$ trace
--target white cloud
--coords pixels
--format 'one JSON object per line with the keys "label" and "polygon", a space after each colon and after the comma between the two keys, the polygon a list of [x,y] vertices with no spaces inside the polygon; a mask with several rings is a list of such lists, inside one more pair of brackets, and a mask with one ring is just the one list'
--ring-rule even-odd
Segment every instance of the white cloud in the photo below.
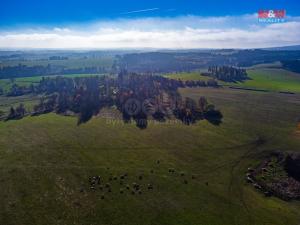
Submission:
{"label": "white cloud", "polygon": [[91,24],[78,25],[65,27],[55,27],[50,29],[32,28],[24,30],[4,31],[0,31],[0,48],[106,48],[208,48],[250,48],[280,46],[300,44],[300,19],[289,17],[287,22],[275,24],[264,24],[258,22],[255,14],[238,17],[210,17],[186,16],[174,18],[155,18],[133,19],[119,19],[111,21],[102,21]]}
{"label": "white cloud", "polygon": [[66,28],[62,28],[56,27],[52,30],[55,32],[60,33],[69,33],[70,31],[70,29]]}
{"label": "white cloud", "polygon": [[137,13],[146,12],[159,10],[159,8],[147,8],[149,9],[144,9],[132,11],[128,11],[120,14],[130,14]]}

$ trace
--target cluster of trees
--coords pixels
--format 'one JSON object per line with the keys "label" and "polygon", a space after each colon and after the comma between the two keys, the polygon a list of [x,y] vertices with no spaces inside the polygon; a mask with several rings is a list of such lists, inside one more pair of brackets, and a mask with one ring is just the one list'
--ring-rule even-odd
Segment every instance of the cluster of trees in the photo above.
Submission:
{"label": "cluster of trees", "polygon": [[91,117],[99,112],[101,104],[100,93],[100,78],[96,76],[94,77],[69,78],[61,77],[56,77],[55,79],[47,78],[43,78],[33,91],[36,93],[45,93],[47,97],[43,97],[40,101],[39,104],[34,107],[34,115],[46,113],[53,111],[61,114],[65,114],[69,111],[79,115],[79,119],[78,123],[87,122]]}
{"label": "cluster of trees", "polygon": [[300,73],[300,60],[284,60],[286,61],[281,61],[283,68],[284,68],[291,71],[295,72]]}
{"label": "cluster of trees", "polygon": [[[208,119],[215,124],[219,124],[222,118],[222,116],[220,112],[214,109],[214,106],[207,103],[207,101],[204,97],[199,100],[199,106],[193,99],[187,98],[183,100],[178,91],[178,87],[185,87],[186,83],[179,80],[168,79],[160,76],[146,75],[141,76],[133,73],[128,73],[123,71],[119,74],[118,81],[118,92],[116,104],[122,113],[125,121],[135,120],[137,125],[141,128],[145,128],[147,125],[147,120],[149,117],[162,122],[169,118],[174,117],[181,120],[184,123],[188,125],[202,119]],[[198,86],[197,82],[193,83],[189,86]],[[128,101],[131,104],[128,106]]]}
{"label": "cluster of trees", "polygon": [[[67,85],[63,87],[71,90],[74,83],[73,83],[72,79],[65,79],[56,75],[55,78],[43,77],[42,78],[38,85],[21,86],[17,84],[12,81],[12,85],[9,90],[5,94],[9,97],[13,97],[20,96],[28,94],[34,94],[45,93],[50,94],[59,91],[63,85]],[[199,81],[187,80],[187,81],[167,79],[159,76],[155,76],[157,80],[168,80],[169,85],[169,89],[182,87],[219,87],[218,81],[211,79],[205,82],[200,80]],[[4,95],[4,90],[0,87],[0,95]],[[78,84],[78,80],[83,80],[80,78],[73,78]],[[106,77],[106,88],[108,84],[108,79]],[[110,81],[110,83],[115,85],[115,82]],[[134,81],[131,74],[131,80]],[[142,76],[147,80],[146,77],[148,76]]]}
{"label": "cluster of trees", "polygon": [[65,66],[61,66],[48,64],[47,66],[38,65],[34,66],[28,66],[20,64],[17,66],[8,66],[0,67],[0,79],[8,79],[12,77],[23,77],[34,76],[53,75],[74,74],[96,74],[108,72],[106,68],[104,67],[93,67],[71,68],[65,68]]}
{"label": "cluster of trees", "polygon": [[210,122],[215,125],[219,125],[220,124],[223,117],[223,116],[220,111],[216,110],[214,105],[208,103],[207,99],[203,96],[199,98],[198,102],[197,102],[193,99],[188,97],[183,101],[180,102],[174,110],[174,115],[184,123],[188,125],[194,123],[199,120],[207,119]]}
{"label": "cluster of trees", "polygon": [[[42,78],[38,85],[28,87],[27,89],[30,93],[34,93],[43,96],[35,107],[33,115],[38,115],[51,112],[55,112],[61,114],[75,114],[79,116],[78,124],[88,121],[92,116],[97,114],[102,107],[109,107],[115,105],[122,114],[125,122],[135,121],[137,126],[141,128],[147,128],[147,119],[152,118],[159,121],[164,121],[168,118],[174,117],[180,119],[183,123],[188,124],[194,123],[198,120],[212,118],[213,112],[217,112],[212,105],[208,104],[206,98],[201,98],[198,103],[189,98],[182,100],[177,88],[185,87],[186,83],[182,81],[167,78],[150,74],[141,75],[124,71],[121,71],[117,78],[102,76],[69,78],[65,77],[46,78]],[[10,111],[9,119],[21,117],[26,113],[21,114],[19,109]],[[222,117],[220,113],[215,113],[216,120],[220,121]],[[199,84],[191,82],[190,86]],[[15,85],[13,90],[18,88]],[[12,91],[12,93],[16,93],[17,91]]]}
{"label": "cluster of trees", "polygon": [[218,82],[214,79],[209,79],[209,80],[205,82],[206,81],[198,80],[199,81],[189,80],[184,82],[184,86],[187,87],[217,87],[219,86]]}
{"label": "cluster of trees", "polygon": [[150,117],[157,120],[162,121],[171,114],[170,109],[172,103],[175,102],[179,95],[177,89],[184,86],[183,81],[168,79],[161,76],[150,75],[152,74],[139,75],[135,73],[127,73],[127,71],[121,71],[118,76],[117,83],[116,82],[117,91],[115,97],[115,104],[122,113],[124,122],[132,121],[131,119],[135,120],[138,127],[143,128],[147,128],[147,119]]}
{"label": "cluster of trees", "polygon": [[243,81],[248,79],[247,73],[245,69],[238,68],[230,66],[210,66],[208,69],[208,73],[203,74],[209,76],[210,76],[219,80],[230,82]]}
{"label": "cluster of trees", "polygon": [[49,113],[53,111],[56,111],[56,108],[58,96],[57,94],[52,94],[48,96],[44,96],[40,98],[40,100],[38,104],[34,106],[34,113],[32,115],[34,116],[42,114]]}
{"label": "cluster of trees", "polygon": [[32,84],[28,87],[24,86],[20,86],[15,83],[13,83],[13,84],[9,90],[7,94],[7,96],[11,97],[14,96],[19,96],[27,94],[35,92],[34,91],[34,85]]}
{"label": "cluster of trees", "polygon": [[58,56],[51,56],[50,55],[49,60],[68,60],[68,57]]}
{"label": "cluster of trees", "polygon": [[7,118],[7,120],[18,119],[19,119],[23,118],[26,114],[26,110],[23,104],[21,103],[20,105],[15,108],[13,107],[10,108],[9,114]]}

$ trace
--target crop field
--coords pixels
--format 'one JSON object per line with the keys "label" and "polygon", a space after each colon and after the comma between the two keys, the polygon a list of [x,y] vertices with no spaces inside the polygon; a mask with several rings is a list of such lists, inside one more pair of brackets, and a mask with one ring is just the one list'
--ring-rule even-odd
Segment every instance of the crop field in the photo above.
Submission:
{"label": "crop field", "polygon": [[[189,127],[177,121],[161,123],[150,123],[147,129],[141,130],[133,124],[125,124],[121,121],[99,117],[95,117],[87,123],[77,127],[77,118],[49,114],[4,122],[0,122],[0,203],[0,224],[44,224],[45,220],[49,224],[129,224],[190,224],[217,225],[248,224],[267,225],[298,224],[300,217],[300,203],[296,201],[287,202],[274,197],[267,197],[245,182],[245,174],[249,166],[254,166],[268,153],[275,150],[290,151],[300,151],[300,138],[294,134],[297,129],[300,107],[300,94],[291,95],[240,90],[204,88],[186,88],[179,90],[183,95],[197,99],[201,96],[205,96],[221,110],[224,116],[223,124],[215,127],[204,120]],[[98,175],[110,185],[110,192],[97,186],[95,190],[90,189],[89,177]],[[133,194],[125,185],[139,183],[142,192]],[[0,111],[7,104],[20,99],[2,97]],[[258,143],[258,138],[263,138],[266,142]],[[153,189],[147,189],[149,184],[153,185]],[[129,175],[122,179],[122,174]],[[30,106],[30,101],[24,105]]]}

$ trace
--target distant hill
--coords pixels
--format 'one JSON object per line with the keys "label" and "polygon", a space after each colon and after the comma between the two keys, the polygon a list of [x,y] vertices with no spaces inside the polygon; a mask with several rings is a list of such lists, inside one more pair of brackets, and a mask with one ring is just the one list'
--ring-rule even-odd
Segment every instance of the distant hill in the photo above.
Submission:
{"label": "distant hill", "polygon": [[126,69],[127,71],[141,73],[145,73],[149,72],[156,73],[161,73],[191,71],[209,67],[210,66],[219,65],[227,65],[239,67],[249,67],[258,64],[275,63],[273,62],[296,60],[300,59],[300,50],[296,51],[286,50],[265,50],[261,49],[237,50],[227,49],[229,50],[219,50],[192,52],[152,52],[142,53],[126,54],[119,56],[115,62],[114,67]]}
{"label": "distant hill", "polygon": [[300,73],[300,60],[285,60],[281,62],[283,67],[284,68],[291,71],[298,73]]}
{"label": "distant hill", "polygon": [[300,45],[295,45],[291,46],[285,46],[279,47],[265,48],[262,50],[268,50],[277,51],[275,50],[279,51],[288,50],[293,51],[293,50],[297,51],[295,50],[300,50]]}

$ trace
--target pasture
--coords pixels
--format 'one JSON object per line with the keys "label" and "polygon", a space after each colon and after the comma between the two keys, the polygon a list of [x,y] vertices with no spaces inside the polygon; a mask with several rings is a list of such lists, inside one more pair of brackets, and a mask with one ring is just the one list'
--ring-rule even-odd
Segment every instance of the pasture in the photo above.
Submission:
{"label": "pasture", "polygon": [[[246,88],[261,89],[274,92],[300,92],[300,74],[288,71],[281,68],[274,66],[276,65],[271,64],[273,67],[269,65],[261,65],[249,68],[247,72],[250,79],[243,82],[238,82],[234,83],[230,82],[218,81],[220,85]],[[181,73],[166,74],[165,76],[169,78],[175,79],[188,80],[202,80],[206,81],[212,78],[205,76],[201,75],[201,71],[197,72]]]}
{"label": "pasture", "polygon": [[282,69],[273,69],[275,68],[269,69],[264,69],[256,69],[248,70],[248,74],[251,79],[243,83],[239,83],[236,85],[243,87],[252,87],[260,89],[264,89],[272,91],[281,91],[300,92],[300,74],[299,74]]}
{"label": "pasture", "polygon": [[[300,138],[294,135],[299,121],[300,103],[300,94],[289,95],[270,92],[266,93],[224,88],[187,88],[179,90],[183,95],[197,99],[201,96],[206,96],[224,115],[223,123],[219,126],[214,126],[205,120],[188,127],[177,121],[161,123],[150,123],[147,129],[141,130],[133,124],[124,124],[119,119],[112,120],[99,116],[77,127],[77,118],[49,114],[4,122],[0,122],[0,190],[0,224],[45,224],[77,224],[81,225],[88,224],[190,224],[217,225],[248,224],[267,225],[298,224],[300,219],[300,205],[298,201],[286,202],[274,197],[268,198],[245,182],[245,173],[248,167],[257,165],[264,156],[273,150],[292,151],[300,151]],[[97,189],[91,191],[88,178],[99,174],[105,182],[110,182],[111,191]],[[133,194],[125,188],[133,183],[140,183],[142,194]],[[20,99],[1,97],[0,111],[5,106]],[[128,177],[120,185],[120,175],[128,172]],[[150,182],[153,186],[153,191],[146,188]],[[258,144],[257,138],[263,138],[265,142]],[[175,169],[174,173],[169,172],[170,168]],[[124,186],[124,194],[119,192]],[[109,179],[116,176],[116,180]],[[138,179],[141,174],[143,179]]]}

